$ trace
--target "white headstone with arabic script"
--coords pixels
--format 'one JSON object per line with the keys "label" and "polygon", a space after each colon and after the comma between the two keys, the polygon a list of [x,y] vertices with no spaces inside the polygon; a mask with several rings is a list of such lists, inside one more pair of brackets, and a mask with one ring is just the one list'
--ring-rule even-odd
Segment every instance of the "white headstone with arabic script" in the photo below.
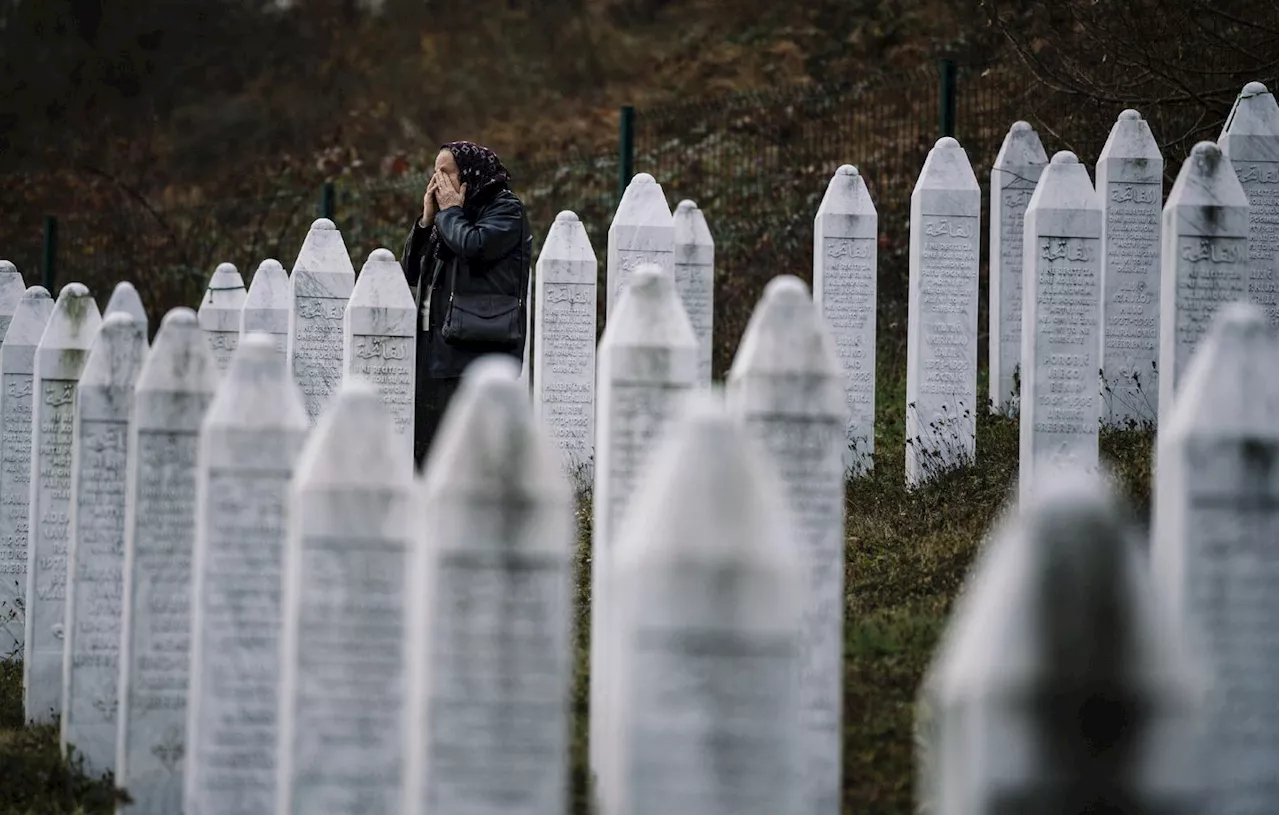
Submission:
{"label": "white headstone with arabic script", "polygon": [[1060,472],[1095,472],[1098,462],[1099,391],[1097,373],[1099,369],[1101,206],[1086,169],[1070,151],[1057,152],[1043,172],[1024,217],[1024,331],[1022,339],[1019,481],[1021,495],[1027,498],[1036,479],[1055,479]]}
{"label": "white headstone with arabic script", "polygon": [[1233,168],[1218,146],[1211,142],[1199,142],[1183,164],[1164,207],[1162,219],[1162,259],[1160,297],[1159,404],[1162,413],[1172,408],[1179,379],[1222,304],[1247,299],[1249,248],[1249,202]]}
{"label": "white headstone with arabic script", "polygon": [[139,295],[133,284],[127,281],[120,281],[116,285],[103,312],[103,318],[118,312],[128,314],[142,326],[144,334],[149,335],[149,320]]}
{"label": "white headstone with arabic script", "polygon": [[341,234],[330,219],[321,218],[314,221],[299,252],[290,277],[291,310],[289,318],[288,365],[303,394],[304,404],[313,423],[342,381],[343,337],[344,313],[355,283],[355,272]]}
{"label": "white headstone with arabic script", "polygon": [[124,610],[121,642],[116,783],[130,793],[129,815],[170,815],[181,812],[188,698],[193,555],[197,514],[196,484],[200,428],[220,375],[195,311],[177,307],[165,314],[137,381],[130,447],[125,543]]}
{"label": "white headstone with arabic script", "polygon": [[78,389],[73,442],[71,519],[62,688],[61,746],[73,745],[90,777],[114,771],[116,754],[119,658],[122,612],[128,438],[136,382],[148,348],[146,324],[121,311],[106,315],[86,362]]}
{"label": "white headstone with arabic script", "polygon": [[699,383],[704,386],[710,386],[712,375],[712,360],[714,281],[714,242],[704,214],[693,201],[685,199],[678,204],[673,217],[675,246],[674,265],[676,288],[699,343]]}
{"label": "white headstone with arabic script", "polygon": [[0,342],[4,339],[11,321],[26,290],[22,277],[13,264],[6,260],[0,260]]}
{"label": "white headstone with arabic script", "polygon": [[845,377],[831,333],[803,282],[792,276],[779,276],[769,283],[748,325],[728,377],[726,398],[730,411],[744,421],[774,465],[790,508],[785,527],[794,546],[802,582],[801,635],[796,667],[800,730],[800,812],[835,815],[841,812],[842,746],[842,718],[845,593],[845,475],[840,443],[845,431]]}
{"label": "white headstone with arabic script", "polygon": [[258,267],[252,278],[241,313],[240,331],[242,338],[250,333],[264,333],[271,336],[279,353],[284,356],[287,351],[291,305],[289,277],[278,261],[273,259],[265,259]]}
{"label": "white headstone with arabic script", "polygon": [[912,194],[910,220],[907,351],[906,481],[912,487],[942,472],[973,461],[975,450],[976,363],[979,232],[981,192],[965,151],[953,137],[943,137],[930,152]]}
{"label": "white headstone with arabic script", "polygon": [[409,713],[407,704],[408,604],[411,593],[422,590],[409,581],[410,553],[421,544],[418,514],[421,510],[413,489],[411,452],[372,383],[355,380],[344,383],[312,431],[297,465],[291,490],[285,564],[276,815],[338,815],[400,812],[404,790]]}
{"label": "white headstone with arabic script", "polygon": [[1122,111],[1104,146],[1097,165],[1097,192],[1103,208],[1101,269],[1102,303],[1101,343],[1102,392],[1101,419],[1107,426],[1118,427],[1154,422],[1158,415],[1158,365],[1160,269],[1160,218],[1163,196],[1163,159],[1147,122],[1135,110]]}
{"label": "white headstone with arabic script", "polygon": [[414,427],[416,305],[401,267],[390,250],[379,248],[372,251],[357,280],[344,316],[344,376],[358,376],[376,385],[384,404],[392,414],[397,432],[412,440]]}
{"label": "white headstone with arabic script", "polygon": [[442,425],[425,478],[412,580],[415,611],[411,615],[413,735],[409,753],[409,814],[442,812],[496,815],[518,812],[556,814],[566,812],[573,649],[570,638],[574,590],[572,577],[576,537],[572,490],[558,449],[534,420],[514,362],[494,356],[470,365]]}
{"label": "white headstone with arabic script", "polygon": [[589,482],[594,448],[596,368],[597,284],[597,261],[584,226],[574,212],[564,211],[558,214],[545,239],[538,258],[533,377],[534,413],[560,448],[568,472]]}
{"label": "white headstone with arabic script", "polygon": [[814,234],[813,299],[817,302],[834,338],[836,351],[842,365],[846,403],[846,427],[842,443],[844,463],[849,475],[856,477],[869,473],[873,465],[875,432],[876,338],[878,215],[862,176],[853,165],[841,165],[831,179],[815,217]]}
{"label": "white headstone with arabic script", "polygon": [[32,286],[25,293],[19,303],[0,349],[0,504],[0,657],[22,654],[29,528],[33,391],[33,378],[36,349],[55,305],[44,287]]}
{"label": "white headstone with arabic script", "polygon": [[219,372],[225,371],[238,344],[242,309],[246,299],[246,292],[242,277],[234,265],[229,263],[221,263],[216,268],[210,279],[198,311],[199,322],[211,349]]}
{"label": "white headstone with arabic script", "polygon": [[[605,583],[612,558],[613,538],[656,446],[665,432],[681,396],[694,387],[697,375],[697,340],[676,292],[672,270],[650,264],[637,269],[607,325],[598,350],[598,416],[593,501],[590,699],[593,710],[607,711],[614,671],[606,661],[605,644],[611,600]],[[590,742],[592,768],[597,774],[610,771],[603,763],[613,736],[605,715],[592,716]]]}
{"label": "white headstone with arabic script", "polygon": [[661,187],[649,173],[639,173],[633,177],[622,197],[609,227],[607,251],[607,276],[606,317],[617,309],[622,290],[632,275],[642,264],[653,263],[674,274],[674,219]]}
{"label": "white headstone with arabic script", "polygon": [[1280,235],[1280,164],[1280,114],[1275,96],[1260,82],[1249,82],[1241,91],[1217,142],[1234,167],[1250,204],[1249,223],[1249,269],[1248,288],[1249,300],[1267,310],[1273,331],[1277,328],[1277,296]]}
{"label": "white headstone with arabic script", "polygon": [[602,642],[608,643],[618,682],[605,710],[617,732],[606,754],[615,767],[602,779],[605,802],[622,815],[771,815],[804,811],[798,803],[798,711],[796,703],[796,660],[801,634],[801,582],[793,538],[785,531],[780,489],[750,433],[705,394],[697,393],[657,452],[650,470],[618,533],[616,556],[606,587],[616,608]]}
{"label": "white headstone with arabic script", "polygon": [[1026,121],[1016,121],[1007,133],[991,170],[989,284],[989,407],[998,414],[1017,415],[1020,395],[1014,378],[1021,361],[1021,342],[1023,319],[1023,229],[1025,213],[1048,158],[1036,131]]}
{"label": "white headstone with arabic script", "polygon": [[1197,764],[1206,774],[1208,800],[1200,811],[1218,813],[1263,813],[1275,808],[1280,755],[1277,751],[1280,685],[1277,542],[1280,535],[1277,512],[1280,495],[1277,430],[1280,425],[1280,357],[1268,314],[1259,306],[1233,302],[1220,308],[1211,333],[1205,338],[1186,369],[1179,391],[1159,427],[1152,542],[1153,568],[1173,602],[1181,623],[1201,633],[1213,680]]}
{"label": "white headstone with arabic script", "polygon": [[202,424],[197,482],[199,516],[194,550],[191,664],[183,815],[216,815],[237,812],[271,812],[275,802],[277,724],[282,583],[289,484],[309,426],[302,399],[270,334],[245,334]]}
{"label": "white headstone with arabic script", "polygon": [[78,282],[63,286],[36,351],[32,401],[29,512],[23,664],[24,709],[26,718],[41,723],[52,722],[61,711],[64,616],[66,609],[67,558],[70,534],[72,446],[77,390],[83,366],[101,323],[99,309],[86,287]]}

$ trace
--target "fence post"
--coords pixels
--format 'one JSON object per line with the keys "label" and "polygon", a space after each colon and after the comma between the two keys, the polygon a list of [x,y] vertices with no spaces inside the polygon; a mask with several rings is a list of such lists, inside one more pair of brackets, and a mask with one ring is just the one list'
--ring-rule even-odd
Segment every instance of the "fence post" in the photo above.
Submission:
{"label": "fence post", "polygon": [[56,298],[57,294],[55,287],[56,283],[56,257],[58,222],[56,217],[48,215],[44,218],[43,246],[42,255],[42,285],[50,294]]}
{"label": "fence post", "polygon": [[335,189],[332,181],[325,181],[322,187],[322,191],[319,216],[330,220],[334,220],[335,204]]}
{"label": "fence post", "polygon": [[618,196],[620,200],[630,182],[634,172],[634,109],[631,105],[621,106],[619,113],[619,181]]}
{"label": "fence post", "polygon": [[939,137],[955,137],[956,115],[956,63],[948,58],[939,61]]}

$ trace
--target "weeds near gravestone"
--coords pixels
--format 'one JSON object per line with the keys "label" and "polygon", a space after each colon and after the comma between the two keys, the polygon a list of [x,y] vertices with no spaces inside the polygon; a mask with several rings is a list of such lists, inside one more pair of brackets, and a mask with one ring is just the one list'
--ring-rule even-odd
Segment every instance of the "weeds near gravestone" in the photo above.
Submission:
{"label": "weeds near gravestone", "polygon": [[[907,438],[906,443],[916,451],[921,472],[920,484],[930,481],[945,473],[970,466],[975,462],[970,448],[976,429],[974,414],[968,407],[957,413],[951,405],[943,404],[942,416],[927,423],[917,435]],[[916,411],[916,402],[910,402],[907,407],[912,417],[907,426],[921,427],[922,423]]]}
{"label": "weeds near gravestone", "polygon": [[[1154,432],[1157,418],[1156,410],[1150,399],[1156,393],[1150,387],[1157,374],[1157,364],[1153,360],[1146,388],[1143,383],[1143,373],[1136,370],[1108,380],[1103,370],[1098,370],[1102,386],[1103,408],[1100,419],[1103,427],[1113,426],[1128,430],[1143,432]],[[1118,423],[1113,423],[1109,417],[1116,415],[1117,409],[1126,417]]]}
{"label": "weeds near gravestone", "polygon": [[[22,596],[25,590],[18,580],[14,580],[14,595],[15,599],[11,602],[7,601],[0,601],[0,630],[8,629],[19,632],[23,630],[25,623]],[[7,660],[21,659],[22,647],[20,642],[14,645],[7,653],[0,653],[0,659]]]}

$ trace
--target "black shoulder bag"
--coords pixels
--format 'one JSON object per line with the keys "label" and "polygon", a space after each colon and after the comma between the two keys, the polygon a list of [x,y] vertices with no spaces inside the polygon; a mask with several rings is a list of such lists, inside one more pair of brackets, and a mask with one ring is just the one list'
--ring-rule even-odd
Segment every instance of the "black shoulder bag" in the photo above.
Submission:
{"label": "black shoulder bag", "polygon": [[[457,294],[456,289],[456,264],[450,264],[449,296],[440,333],[446,344],[478,350],[509,351],[519,346],[525,330],[525,297],[527,285],[528,269],[523,271],[519,294],[515,298],[507,294]],[[522,220],[521,238],[517,247],[523,257],[527,219],[526,215]]]}

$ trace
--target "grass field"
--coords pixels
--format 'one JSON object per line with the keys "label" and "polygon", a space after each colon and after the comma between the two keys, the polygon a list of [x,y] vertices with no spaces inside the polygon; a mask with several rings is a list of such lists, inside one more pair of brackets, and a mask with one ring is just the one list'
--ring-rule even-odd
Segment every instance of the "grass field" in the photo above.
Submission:
{"label": "grass field", "polygon": [[[844,809],[846,813],[897,815],[912,811],[913,757],[912,715],[915,691],[977,545],[1004,505],[1017,476],[1018,430],[1016,422],[981,414],[977,420],[977,459],[973,465],[948,473],[917,491],[906,491],[903,475],[904,384],[882,376],[877,425],[877,454],[874,474],[850,484],[847,494],[847,583],[845,669]],[[108,813],[113,796],[110,782],[89,780],[59,758],[56,727],[23,727],[20,664],[9,660],[0,667],[0,815],[62,815],[66,813]],[[576,658],[571,766],[572,812],[576,815],[588,814],[590,793],[586,767],[587,699],[590,506],[585,499],[579,510],[581,529],[578,554]],[[1103,432],[1102,454],[1141,520],[1145,521],[1149,505],[1152,434],[1143,430]]]}

